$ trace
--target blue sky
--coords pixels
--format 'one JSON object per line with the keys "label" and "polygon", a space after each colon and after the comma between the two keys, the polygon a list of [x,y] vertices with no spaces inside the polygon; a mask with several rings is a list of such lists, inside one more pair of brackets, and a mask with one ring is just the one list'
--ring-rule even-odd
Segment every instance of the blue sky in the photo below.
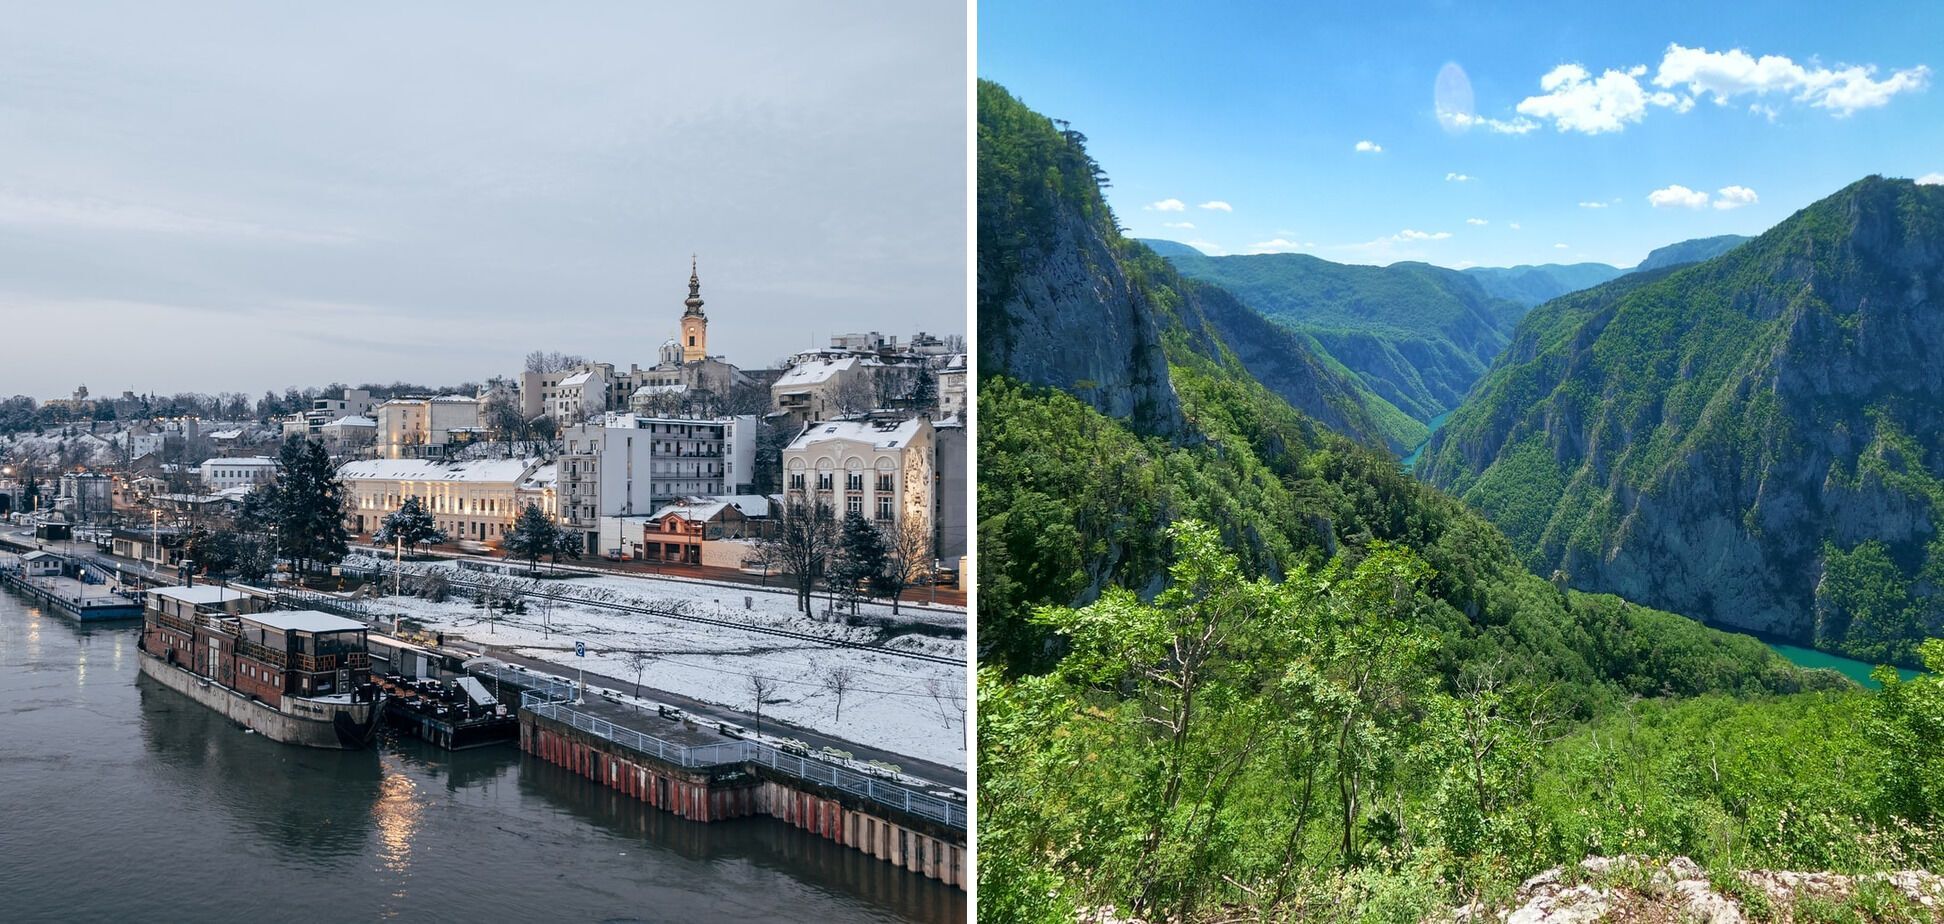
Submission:
{"label": "blue sky", "polygon": [[1041,113],[1073,122],[1112,181],[1108,199],[1131,234],[1193,242],[1212,253],[1296,250],[1343,262],[1386,263],[1413,258],[1448,266],[1595,261],[1631,266],[1657,245],[1713,234],[1761,232],[1796,210],[1867,174],[1944,178],[1944,4],[1769,3],[1734,12],[1688,4],[1521,5],[1433,4],[1376,17],[1345,5],[1051,4],[988,0],[979,4],[978,74],[999,82]]}

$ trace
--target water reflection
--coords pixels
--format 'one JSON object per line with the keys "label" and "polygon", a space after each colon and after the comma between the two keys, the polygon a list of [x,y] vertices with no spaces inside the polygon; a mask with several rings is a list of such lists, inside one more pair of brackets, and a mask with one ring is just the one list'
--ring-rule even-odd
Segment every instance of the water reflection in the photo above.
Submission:
{"label": "water reflection", "polygon": [[965,921],[965,894],[763,817],[703,826],[679,819],[503,746],[450,753],[410,737],[387,735],[377,752],[337,752],[287,746],[246,732],[217,713],[138,672],[133,632],[124,626],[87,626],[29,609],[9,593],[0,592],[0,790],[6,797],[0,828],[0,921],[193,919],[220,924],[294,919],[557,920],[722,920]]}
{"label": "water reflection", "polygon": [[380,797],[378,762],[373,751],[348,752],[292,747],[246,731],[217,713],[145,675],[136,674],[143,742],[165,775],[159,782],[171,785],[185,797],[222,809],[236,824],[254,833],[268,851],[293,861],[362,854],[368,842],[375,807]]}

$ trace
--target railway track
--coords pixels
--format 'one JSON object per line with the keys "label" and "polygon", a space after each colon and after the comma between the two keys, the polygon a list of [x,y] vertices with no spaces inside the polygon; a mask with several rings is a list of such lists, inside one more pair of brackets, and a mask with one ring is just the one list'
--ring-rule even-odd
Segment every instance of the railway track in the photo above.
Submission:
{"label": "railway track", "polygon": [[483,591],[498,594],[516,593],[528,598],[582,606],[597,607],[614,611],[719,627],[789,639],[829,647],[862,650],[915,660],[955,666],[964,665],[964,659],[896,649],[867,643],[847,641],[809,633],[714,618],[667,609],[585,599],[569,595],[508,588],[465,579],[447,577],[449,585],[474,592]]}

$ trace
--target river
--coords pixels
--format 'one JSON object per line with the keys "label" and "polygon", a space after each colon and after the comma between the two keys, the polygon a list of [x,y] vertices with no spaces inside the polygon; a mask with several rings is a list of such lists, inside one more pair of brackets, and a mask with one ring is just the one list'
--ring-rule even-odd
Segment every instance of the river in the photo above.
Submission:
{"label": "river", "polygon": [[[1868,689],[1877,689],[1882,686],[1869,676],[1876,666],[1864,662],[1798,646],[1768,642],[1768,646],[1788,660],[1801,667],[1835,670]],[[1897,672],[1903,679],[1908,680],[1918,675],[1917,671],[1898,667]]]}
{"label": "river", "polygon": [[125,625],[83,627],[0,590],[0,906],[4,921],[193,919],[208,922],[426,920],[963,922],[966,894],[764,817],[701,825],[673,817],[503,746],[451,754],[413,739],[387,741],[375,752],[347,753],[295,748],[251,734],[137,672],[134,629]]}

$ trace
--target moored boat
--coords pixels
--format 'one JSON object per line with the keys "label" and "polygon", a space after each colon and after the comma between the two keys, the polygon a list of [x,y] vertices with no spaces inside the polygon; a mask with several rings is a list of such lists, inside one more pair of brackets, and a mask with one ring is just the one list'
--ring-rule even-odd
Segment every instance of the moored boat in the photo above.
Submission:
{"label": "moored boat", "polygon": [[323,748],[356,749],[368,746],[384,703],[381,691],[370,680],[365,624],[319,611],[274,611],[264,598],[232,588],[213,586],[157,587],[147,593],[139,663],[145,674],[254,731],[280,742]]}

